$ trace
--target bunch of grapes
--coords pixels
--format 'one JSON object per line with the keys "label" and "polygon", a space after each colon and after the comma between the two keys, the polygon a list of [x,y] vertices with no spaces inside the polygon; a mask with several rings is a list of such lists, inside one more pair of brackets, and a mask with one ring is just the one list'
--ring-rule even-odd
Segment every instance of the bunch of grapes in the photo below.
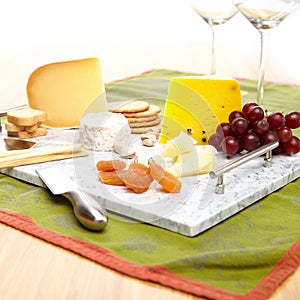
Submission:
{"label": "bunch of grapes", "polygon": [[249,152],[274,141],[279,141],[279,146],[273,150],[273,154],[283,154],[292,155],[298,153],[300,150],[300,142],[298,137],[294,136],[292,130],[300,127],[300,112],[294,111],[284,114],[280,112],[276,112],[266,115],[264,111],[260,106],[253,102],[249,102],[244,105],[241,110],[232,111],[228,118],[228,122],[224,122],[219,124],[216,129],[216,133],[209,137],[209,144],[215,147],[217,150],[222,151],[228,154],[233,154],[245,151]]}

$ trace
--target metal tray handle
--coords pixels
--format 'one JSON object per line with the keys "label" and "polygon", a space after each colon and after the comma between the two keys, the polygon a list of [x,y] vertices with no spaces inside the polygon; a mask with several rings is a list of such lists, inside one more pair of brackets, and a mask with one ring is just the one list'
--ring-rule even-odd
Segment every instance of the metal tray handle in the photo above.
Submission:
{"label": "metal tray handle", "polygon": [[272,165],[272,150],[278,147],[279,143],[278,141],[274,141],[257,149],[250,152],[238,158],[233,160],[226,164],[214,170],[212,170],[209,174],[212,179],[218,178],[216,186],[215,193],[219,194],[223,194],[225,190],[224,179],[224,174],[229,171],[243,164],[264,154],[266,154],[264,160],[263,166],[266,167],[271,167]]}

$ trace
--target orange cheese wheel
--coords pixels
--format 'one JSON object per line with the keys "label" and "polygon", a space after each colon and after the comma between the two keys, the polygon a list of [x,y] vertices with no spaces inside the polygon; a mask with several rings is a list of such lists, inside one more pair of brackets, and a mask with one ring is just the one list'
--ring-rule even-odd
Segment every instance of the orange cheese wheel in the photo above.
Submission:
{"label": "orange cheese wheel", "polygon": [[43,124],[50,127],[59,128],[65,128],[78,126],[83,115],[90,112],[96,112],[107,111],[105,88],[102,78],[100,62],[98,58],[89,58],[71,61],[58,62],[45,65],[38,68],[30,75],[27,85],[27,94],[29,107],[44,111],[47,115],[47,119]]}

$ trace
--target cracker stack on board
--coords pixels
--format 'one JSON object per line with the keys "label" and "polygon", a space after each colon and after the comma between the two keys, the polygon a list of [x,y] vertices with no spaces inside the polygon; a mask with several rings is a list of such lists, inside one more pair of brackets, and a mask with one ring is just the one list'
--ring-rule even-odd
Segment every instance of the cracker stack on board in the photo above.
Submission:
{"label": "cracker stack on board", "polygon": [[47,133],[46,127],[42,127],[42,123],[46,120],[46,113],[42,111],[30,108],[23,108],[25,109],[20,109],[8,112],[7,115],[7,120],[5,123],[5,127],[7,131],[7,135],[10,136],[17,137],[22,139],[26,139],[44,135]]}
{"label": "cracker stack on board", "polygon": [[137,101],[126,102],[121,104],[110,103],[109,111],[116,113],[122,113],[126,118],[131,129],[131,132],[135,134],[141,134],[146,133],[152,130],[158,131],[160,127],[160,117],[157,115],[161,112],[160,106],[152,105],[145,101],[141,101],[137,100]]}

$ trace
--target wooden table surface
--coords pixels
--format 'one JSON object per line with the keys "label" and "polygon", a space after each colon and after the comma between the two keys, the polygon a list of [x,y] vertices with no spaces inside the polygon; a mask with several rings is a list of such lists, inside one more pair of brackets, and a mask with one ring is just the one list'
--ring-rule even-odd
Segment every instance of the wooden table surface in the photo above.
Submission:
{"label": "wooden table surface", "polygon": [[[152,299],[176,300],[201,299],[171,289],[125,276],[72,253],[2,224],[0,224],[0,300],[29,300],[34,299],[43,300],[54,299],[59,300],[64,299],[80,300],[87,299],[91,300],[95,299],[122,300],[145,300]],[[299,269],[279,287],[270,300],[298,300],[300,293],[300,266]]]}

